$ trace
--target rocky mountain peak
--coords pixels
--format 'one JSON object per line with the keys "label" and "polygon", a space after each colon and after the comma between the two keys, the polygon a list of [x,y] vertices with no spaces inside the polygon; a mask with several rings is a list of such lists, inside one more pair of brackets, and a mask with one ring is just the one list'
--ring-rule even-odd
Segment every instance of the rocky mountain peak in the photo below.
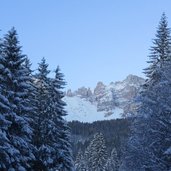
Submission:
{"label": "rocky mountain peak", "polygon": [[96,98],[100,98],[98,96],[104,93],[106,87],[103,82],[98,82],[94,90],[94,95],[98,97]]}
{"label": "rocky mountain peak", "polygon": [[140,87],[144,82],[144,79],[135,75],[130,74],[122,81],[115,82],[111,82],[109,85],[105,85],[102,81],[99,81],[93,91],[92,92],[90,88],[82,87],[72,93],[70,89],[66,94],[66,96],[71,97],[76,96],[86,100],[97,107],[97,111],[102,111],[104,112],[106,116],[111,115],[115,109],[115,108],[119,108],[122,109],[124,114],[133,112],[134,108],[135,108],[133,100],[137,95],[139,91]]}
{"label": "rocky mountain peak", "polygon": [[132,84],[137,85],[138,84],[139,85],[143,83],[144,83],[144,79],[135,75],[130,74],[130,75],[127,76],[125,80],[122,81],[128,84]]}

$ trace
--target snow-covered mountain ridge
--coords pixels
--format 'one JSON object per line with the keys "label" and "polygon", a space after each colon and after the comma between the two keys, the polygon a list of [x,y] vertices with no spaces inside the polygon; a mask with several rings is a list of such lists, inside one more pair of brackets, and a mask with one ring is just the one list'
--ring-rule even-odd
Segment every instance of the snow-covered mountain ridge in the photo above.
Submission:
{"label": "snow-covered mountain ridge", "polygon": [[144,83],[144,79],[140,77],[133,75],[128,75],[123,81],[113,82],[112,82],[108,85],[106,85],[102,82],[98,82],[94,90],[89,89],[91,88],[82,87],[77,90],[73,92],[70,90],[67,91],[64,100],[67,104],[66,109],[69,115],[65,118],[69,121],[76,120],[83,122],[91,122],[99,120],[107,120],[119,118],[124,117],[129,113],[133,113],[135,104],[134,106],[133,100],[136,96],[139,90],[141,85]]}

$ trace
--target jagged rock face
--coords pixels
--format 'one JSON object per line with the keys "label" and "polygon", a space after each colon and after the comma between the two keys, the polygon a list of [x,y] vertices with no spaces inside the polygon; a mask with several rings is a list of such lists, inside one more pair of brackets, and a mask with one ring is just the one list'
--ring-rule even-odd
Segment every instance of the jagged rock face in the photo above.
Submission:
{"label": "jagged rock face", "polygon": [[78,89],[78,90],[73,93],[75,96],[78,96],[87,100],[91,102],[93,102],[93,94],[90,88],[81,87],[81,88]]}
{"label": "jagged rock face", "polygon": [[140,86],[144,83],[144,79],[140,77],[132,75],[129,75],[126,79],[121,82],[117,82],[113,84],[113,86],[116,91],[120,96],[120,98],[129,99],[133,98],[137,93],[140,88]]}
{"label": "jagged rock face", "polygon": [[96,101],[98,101],[105,96],[106,91],[106,87],[102,82],[98,82],[97,85],[94,90],[94,97]]}
{"label": "jagged rock face", "polygon": [[67,90],[66,95],[68,97],[79,96],[77,97],[83,98],[93,103],[94,99],[93,93],[92,92],[90,88],[80,87],[82,88],[80,88],[77,90],[73,92],[72,93],[71,89]]}
{"label": "jagged rock face", "polygon": [[75,93],[77,95],[83,98],[87,98],[88,96],[88,89],[84,87],[82,87],[78,89]]}
{"label": "jagged rock face", "polygon": [[105,111],[105,115],[110,115],[115,108],[118,107],[124,110],[123,115],[127,115],[125,114],[128,113],[134,112],[135,106],[133,100],[137,95],[141,86],[144,82],[144,79],[140,77],[133,75],[128,75],[125,80],[116,82],[112,82],[108,85],[106,85],[102,82],[98,82],[94,90],[95,91],[92,91],[88,88],[83,87],[72,93],[71,91],[67,92],[66,95],[73,96],[78,96],[82,98],[84,98],[88,101],[97,106],[97,111]]}
{"label": "jagged rock face", "polygon": [[66,93],[66,97],[67,96],[69,97],[78,96],[82,98],[89,98],[87,97],[92,96],[92,92],[91,92],[90,88],[80,87],[82,88],[80,88],[77,90],[73,92],[72,91],[71,89],[68,89]]}

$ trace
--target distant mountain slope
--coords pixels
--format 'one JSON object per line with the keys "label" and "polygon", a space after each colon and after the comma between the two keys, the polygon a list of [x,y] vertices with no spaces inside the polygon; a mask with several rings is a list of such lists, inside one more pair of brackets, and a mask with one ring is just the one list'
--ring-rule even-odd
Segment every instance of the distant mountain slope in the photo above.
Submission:
{"label": "distant mountain slope", "polygon": [[121,118],[122,116],[126,116],[130,113],[134,113],[135,107],[134,103],[133,102],[134,97],[136,97],[141,85],[144,83],[144,79],[140,77],[133,75],[128,75],[123,81],[113,82],[112,82],[108,85],[106,85],[102,82],[98,82],[96,87],[95,87],[93,91],[89,88],[82,87],[77,90],[73,92],[70,90],[67,91],[64,100],[67,104],[66,109],[69,115],[65,118],[69,121],[76,120],[83,122],[90,122],[102,120],[108,120],[112,119]]}
{"label": "distant mountain slope", "polygon": [[66,116],[66,120],[69,121],[77,120],[78,121],[83,122],[87,122],[91,123],[95,121],[106,120],[114,119],[119,118],[121,118],[121,114],[123,111],[122,109],[118,108],[114,109],[112,115],[108,116],[105,117],[105,115],[104,111],[98,112],[97,111],[97,107],[90,102],[85,100],[86,99],[82,99],[79,97],[76,96],[72,97],[65,97],[64,100],[67,104],[66,110],[68,111],[68,116]]}

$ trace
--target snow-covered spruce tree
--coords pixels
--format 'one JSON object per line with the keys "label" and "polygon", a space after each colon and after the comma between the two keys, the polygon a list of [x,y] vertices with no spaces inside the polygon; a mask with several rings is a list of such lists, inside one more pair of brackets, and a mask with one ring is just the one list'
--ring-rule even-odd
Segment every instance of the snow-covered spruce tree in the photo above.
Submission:
{"label": "snow-covered spruce tree", "polygon": [[34,129],[34,134],[33,143],[36,147],[36,161],[33,165],[34,170],[42,170],[42,169],[46,170],[73,171],[73,164],[69,139],[69,129],[64,119],[63,118],[66,114],[64,107],[65,103],[60,99],[63,98],[63,94],[60,89],[64,86],[64,82],[62,78],[62,73],[59,72],[59,69],[56,70],[56,74],[55,79],[48,78],[49,70],[44,57],[39,65],[38,72],[36,76],[35,83],[37,85],[37,89],[35,93],[35,98],[34,102],[37,104],[35,106],[36,112],[33,117],[34,122],[35,120]]}
{"label": "snow-covered spruce tree", "polygon": [[79,151],[76,158],[75,163],[75,170],[78,171],[88,171],[86,161],[82,152],[83,151]]}
{"label": "snow-covered spruce tree", "polygon": [[55,71],[55,78],[50,80],[49,85],[49,106],[51,114],[51,118],[55,128],[52,133],[53,133],[52,143],[56,150],[55,154],[56,154],[54,162],[54,169],[56,169],[60,171],[72,171],[74,167],[73,162],[71,149],[70,136],[70,130],[64,118],[67,114],[65,110],[66,103],[62,100],[64,96],[64,94],[62,90],[66,84],[63,77],[64,77],[63,73],[60,72],[60,70],[59,66],[58,66]]}
{"label": "snow-covered spruce tree", "polygon": [[86,151],[85,154],[86,157],[85,158],[87,162],[88,170],[91,171],[103,171],[107,160],[107,154],[106,149],[105,140],[102,133],[97,133],[96,135],[95,133],[93,140],[91,141],[89,146],[88,146]]}
{"label": "snow-covered spruce tree", "polygon": [[[36,156],[37,152],[37,146],[35,144],[35,129],[37,129],[36,124],[37,126],[38,114],[37,116],[38,112],[37,101],[38,88],[36,83],[36,79],[34,75],[33,74],[33,70],[31,70],[31,65],[32,65],[28,57],[26,57],[24,62],[24,66],[26,71],[26,74],[29,78],[28,82],[30,86],[29,93],[29,104],[31,105],[32,109],[29,113],[30,120],[29,121],[30,124],[33,131],[32,142],[33,148],[32,150],[34,155]],[[32,171],[37,170],[37,168],[34,168],[36,164],[37,165],[41,165],[41,162],[36,158],[34,158],[34,159],[30,161],[31,169]]]}
{"label": "snow-covered spruce tree", "polygon": [[143,86],[139,96],[139,105],[136,118],[134,120],[132,127],[132,135],[129,140],[126,154],[121,170],[132,171],[142,170],[143,171],[147,170],[152,171],[167,171],[171,166],[167,151],[169,149],[171,142],[171,90],[171,54],[170,52],[171,48],[171,44],[170,31],[167,25],[167,22],[165,14],[163,14],[157,31],[156,38],[153,43],[155,45],[151,48],[150,61],[150,66],[145,71],[147,78],[146,82]]}
{"label": "snow-covered spruce tree", "polygon": [[56,168],[60,171],[72,171],[74,167],[73,166],[73,162],[71,149],[70,134],[70,129],[67,124],[66,120],[64,120],[64,118],[67,114],[67,112],[65,110],[66,103],[63,101],[64,93],[62,90],[66,84],[66,83],[64,80],[64,75],[65,74],[61,73],[59,66],[58,66],[55,71],[55,78],[51,80],[50,94],[51,96],[51,103],[53,111],[52,110],[53,116],[52,114],[53,120],[54,124],[55,123],[58,130],[58,133],[56,132],[58,144],[57,143],[58,151],[58,158],[57,160],[58,164],[58,168]]}
{"label": "snow-covered spruce tree", "polygon": [[107,161],[105,165],[105,167],[104,171],[118,171],[119,169],[120,164],[116,149],[115,147],[112,151],[110,156]]}
{"label": "snow-covered spruce tree", "polygon": [[33,102],[34,107],[35,105],[35,111],[32,116],[32,120],[34,120],[33,127],[34,132],[33,137],[33,143],[35,147],[35,151],[36,161],[33,162],[32,165],[33,170],[48,170],[51,166],[53,164],[53,160],[51,157],[51,153],[52,147],[51,149],[51,144],[48,144],[51,139],[48,134],[49,127],[53,129],[54,124],[49,122],[51,122],[49,100],[49,93],[48,95],[49,87],[49,78],[47,77],[50,71],[48,69],[48,64],[46,64],[46,62],[44,58],[43,58],[41,62],[39,63],[38,72],[35,77],[35,82],[34,82],[36,86],[35,89],[33,96],[34,97]]}
{"label": "snow-covered spruce tree", "polygon": [[80,170],[80,164],[83,157],[82,151],[80,151],[82,150],[78,151],[74,164],[75,166],[75,170],[78,171]]}
{"label": "snow-covered spruce tree", "polygon": [[163,67],[164,62],[170,60],[170,56],[169,58],[171,52],[170,45],[170,40],[171,42],[170,35],[170,28],[168,28],[168,24],[165,13],[163,13],[157,30],[156,37],[157,38],[153,39],[153,45],[150,49],[150,53],[149,58],[150,60],[147,62],[151,65],[147,68],[146,67],[144,74],[145,72],[146,76],[151,83],[152,81],[153,80],[157,81],[157,75],[158,69],[164,68]]}
{"label": "snow-covered spruce tree", "polygon": [[24,67],[25,55],[22,54],[17,35],[16,31],[13,27],[5,36],[1,48],[2,46],[0,57],[0,83],[1,81],[0,90],[0,150],[0,170],[11,170],[22,171],[30,169],[29,161],[34,160],[34,156],[32,153],[32,145],[29,143],[31,142],[32,130],[29,124],[29,119],[28,115],[32,109],[29,102],[29,94],[30,88],[29,81],[29,77],[26,73],[26,68]]}

